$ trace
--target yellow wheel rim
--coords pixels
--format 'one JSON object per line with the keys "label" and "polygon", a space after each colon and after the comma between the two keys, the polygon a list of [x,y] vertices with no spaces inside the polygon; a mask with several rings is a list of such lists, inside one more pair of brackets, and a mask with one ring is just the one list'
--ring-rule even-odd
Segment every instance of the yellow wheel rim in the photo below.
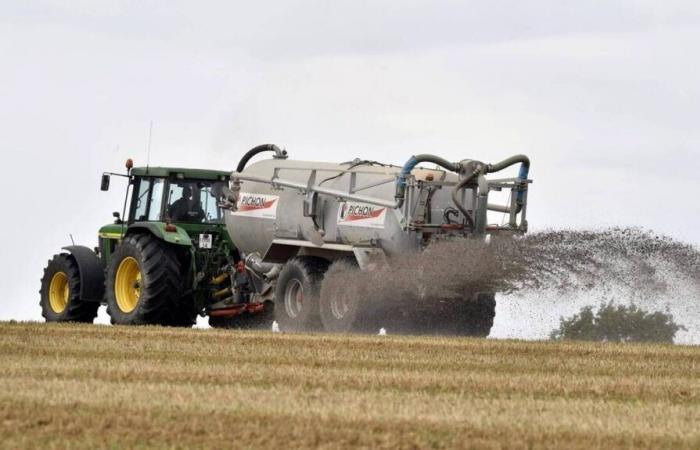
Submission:
{"label": "yellow wheel rim", "polygon": [[65,272],[56,272],[51,280],[49,290],[49,301],[51,309],[56,313],[60,313],[64,311],[67,305],[70,295],[70,289],[68,277]]}
{"label": "yellow wheel rim", "polygon": [[122,260],[117,270],[115,282],[115,294],[118,306],[123,313],[129,313],[136,309],[140,296],[142,275],[137,260],[132,257],[127,257]]}

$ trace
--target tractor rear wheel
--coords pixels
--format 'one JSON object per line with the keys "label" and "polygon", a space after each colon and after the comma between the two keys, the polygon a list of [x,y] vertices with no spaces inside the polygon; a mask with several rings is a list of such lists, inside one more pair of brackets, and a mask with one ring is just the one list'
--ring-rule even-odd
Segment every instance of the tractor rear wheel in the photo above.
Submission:
{"label": "tractor rear wheel", "polygon": [[108,267],[107,280],[107,310],[113,324],[136,325],[151,324],[173,326],[191,326],[196,319],[194,307],[188,304],[188,297],[183,294],[185,290],[180,263],[173,248],[150,234],[134,234],[126,237],[116,250]]}
{"label": "tractor rear wheel", "polygon": [[321,329],[321,324],[319,308],[319,293],[324,274],[328,268],[329,262],[322,258],[307,256],[299,256],[288,261],[281,271],[276,284],[274,314],[281,331],[299,332],[306,331],[317,331]]}
{"label": "tractor rear wheel", "polygon": [[83,301],[80,297],[81,285],[81,280],[78,265],[73,256],[68,254],[60,254],[54,256],[48,263],[41,281],[41,296],[40,305],[42,309],[42,316],[49,322],[77,322],[92,323],[97,314],[100,303]]}

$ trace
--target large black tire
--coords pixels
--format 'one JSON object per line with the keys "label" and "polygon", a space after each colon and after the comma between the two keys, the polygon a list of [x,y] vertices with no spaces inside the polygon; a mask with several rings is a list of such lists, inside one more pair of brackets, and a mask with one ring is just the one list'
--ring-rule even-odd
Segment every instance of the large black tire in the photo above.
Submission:
{"label": "large black tire", "polygon": [[437,335],[481,337],[487,337],[494,323],[496,302],[494,293],[480,293],[464,298],[440,298],[427,301],[415,309],[408,307],[387,322],[388,331],[400,334]]}
{"label": "large black tire", "polygon": [[322,328],[319,309],[319,293],[324,274],[329,266],[329,262],[322,258],[307,256],[300,256],[292,259],[287,262],[280,273],[276,285],[274,314],[281,331],[290,332],[318,331]]}
{"label": "large black tire", "polygon": [[134,234],[126,237],[116,250],[109,265],[107,273],[107,310],[113,324],[136,325],[192,326],[196,318],[196,313],[190,296],[185,294],[186,290],[181,264],[173,247],[150,234]]}
{"label": "large black tire", "polygon": [[334,262],[329,268],[322,283],[319,299],[320,315],[324,330],[335,333],[377,333],[379,329],[378,316],[371,311],[367,301],[370,293],[365,291],[356,283],[360,270],[354,258],[343,258]]}
{"label": "large black tire", "polygon": [[42,309],[42,316],[49,322],[73,322],[92,323],[97,314],[100,303],[83,301],[80,297],[81,286],[79,269],[74,257],[68,254],[59,254],[49,260],[41,281],[40,298],[40,305]]}
{"label": "large black tire", "polygon": [[495,294],[491,293],[479,293],[474,296],[474,298],[457,303],[452,313],[452,317],[447,320],[448,329],[450,334],[465,336],[480,337],[486,337],[489,335],[494,322],[496,305]]}

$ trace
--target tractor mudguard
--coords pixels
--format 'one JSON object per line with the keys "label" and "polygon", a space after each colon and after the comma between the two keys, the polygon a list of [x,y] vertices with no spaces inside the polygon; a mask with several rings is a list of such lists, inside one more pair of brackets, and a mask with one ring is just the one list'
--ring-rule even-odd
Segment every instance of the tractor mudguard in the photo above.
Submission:
{"label": "tractor mudguard", "polygon": [[159,239],[171,244],[179,245],[188,247],[192,247],[191,239],[187,232],[182,228],[174,225],[170,225],[171,227],[175,227],[175,231],[166,231],[166,224],[161,222],[137,222],[131,225],[130,225],[126,234],[127,236],[138,231],[147,231]]}
{"label": "tractor mudguard", "polygon": [[103,266],[98,256],[89,247],[73,245],[75,246],[68,246],[61,248],[71,254],[75,259],[79,268],[80,280],[80,300],[90,302],[100,302],[104,299],[105,283],[105,278]]}

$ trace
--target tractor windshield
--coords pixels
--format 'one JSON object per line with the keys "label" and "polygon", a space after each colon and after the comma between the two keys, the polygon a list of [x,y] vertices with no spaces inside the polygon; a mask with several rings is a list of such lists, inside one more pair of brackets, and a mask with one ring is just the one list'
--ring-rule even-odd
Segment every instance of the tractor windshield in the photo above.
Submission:
{"label": "tractor windshield", "polygon": [[133,207],[133,220],[138,221],[160,221],[161,219],[163,192],[165,180],[160,178],[143,178],[138,181],[135,201]]}
{"label": "tractor windshield", "polygon": [[173,181],[170,182],[166,208],[166,218],[172,222],[195,223],[221,223],[223,218],[222,212],[218,205],[222,190],[226,182],[208,181]]}

